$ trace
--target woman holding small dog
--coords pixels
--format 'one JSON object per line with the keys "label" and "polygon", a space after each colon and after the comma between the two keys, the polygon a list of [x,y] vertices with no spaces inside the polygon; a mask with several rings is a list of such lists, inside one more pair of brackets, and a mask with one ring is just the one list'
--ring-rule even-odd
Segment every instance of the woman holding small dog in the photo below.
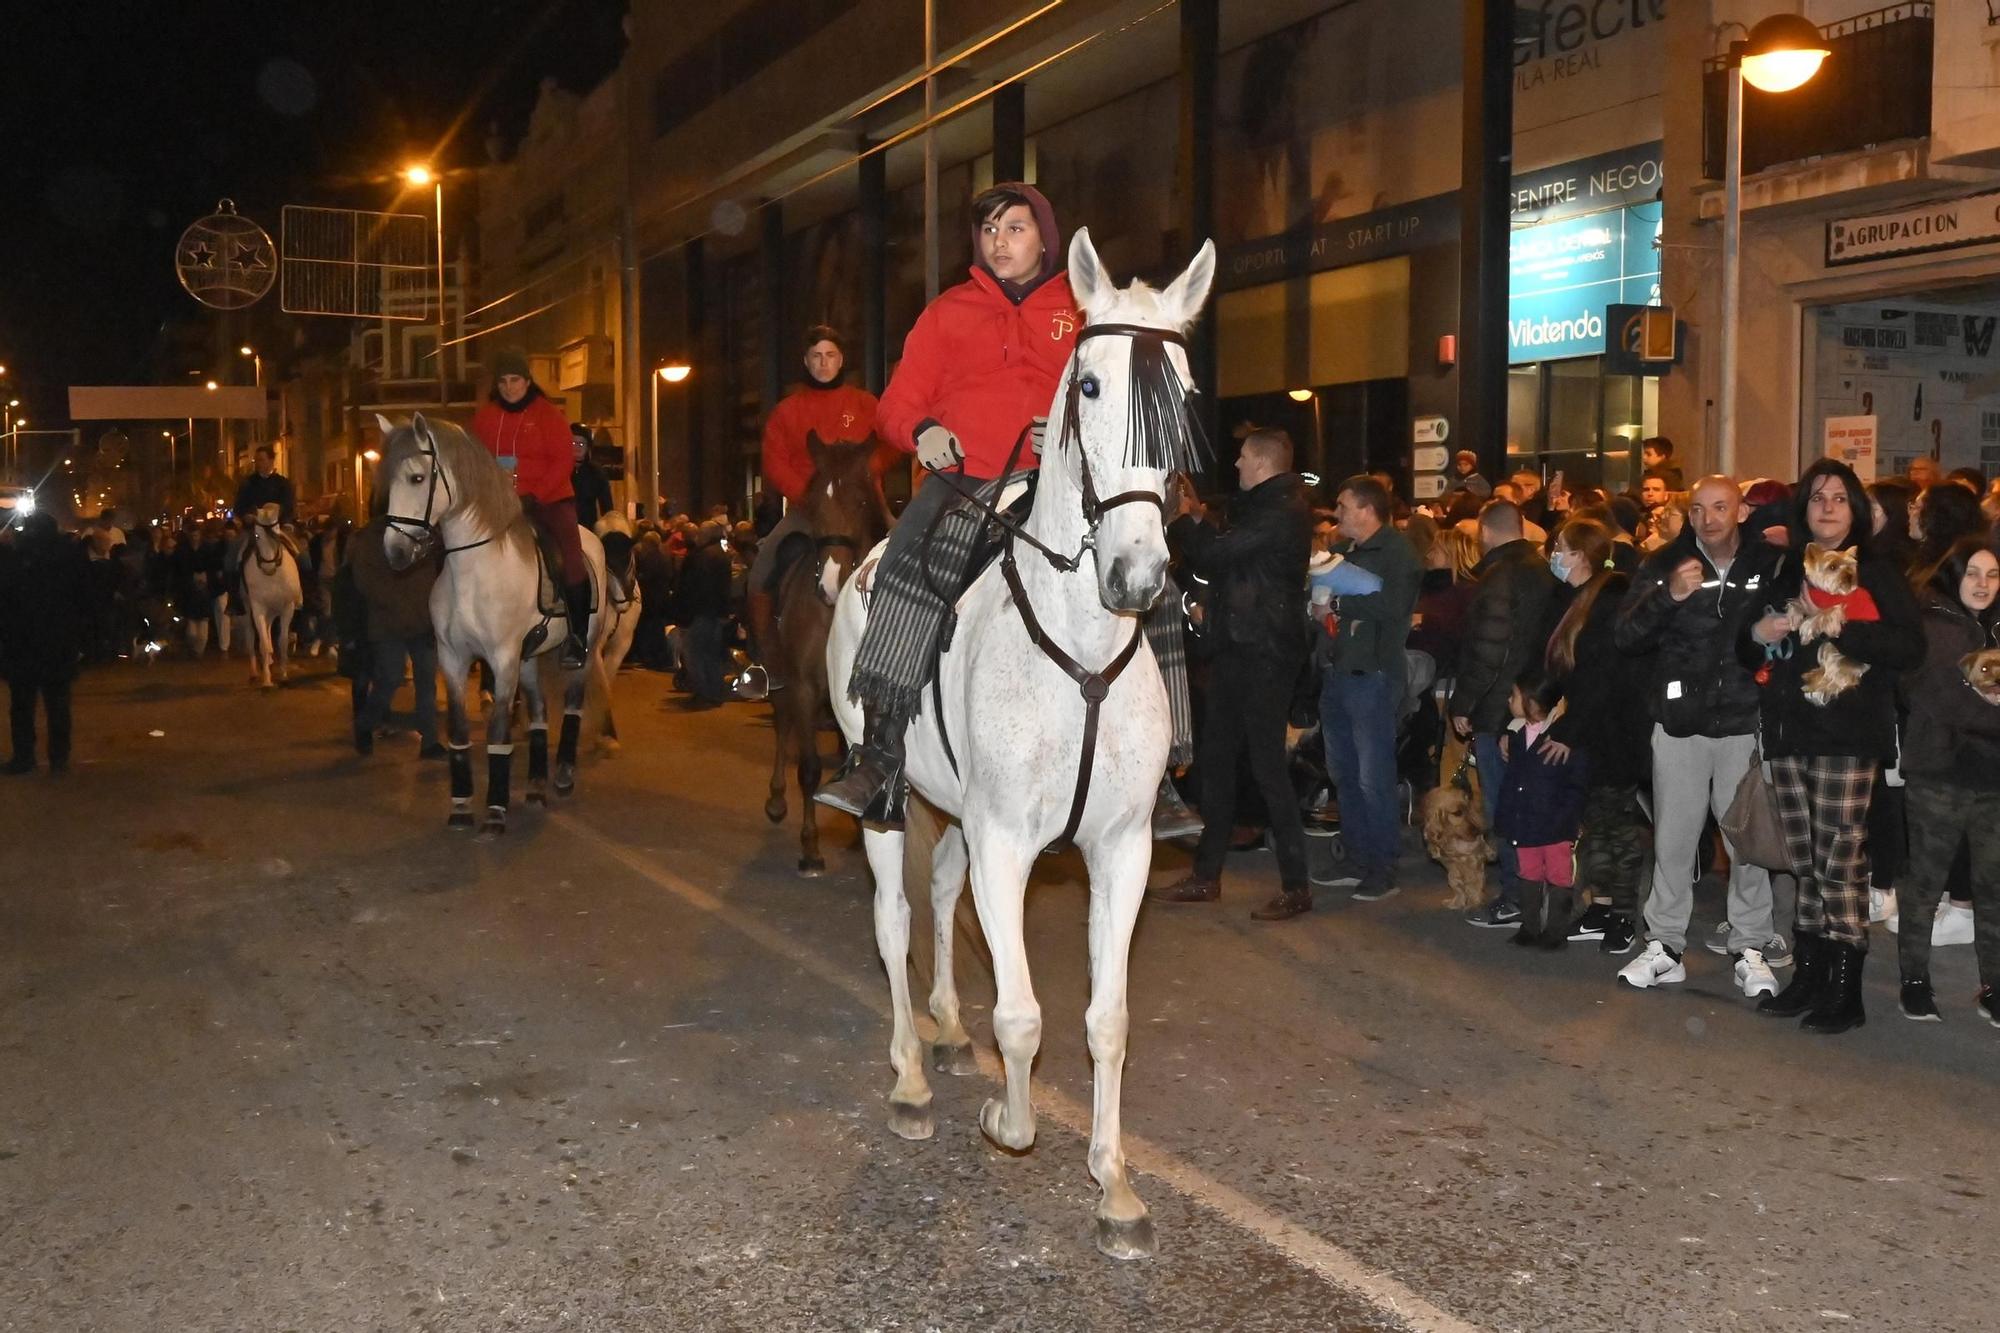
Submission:
{"label": "woman holding small dog", "polygon": [[1903,693],[1909,709],[1900,765],[1907,781],[1910,863],[1897,891],[1901,928],[1898,933],[1902,1013],[1915,1021],[1940,1021],[1929,973],[1932,922],[1962,839],[1970,845],[1980,1013],[2000,1027],[2000,883],[2000,831],[1993,816],[2000,807],[2000,703],[1981,690],[1974,658],[1996,647],[1995,604],[2000,595],[2000,557],[1983,537],[1969,536],[1952,545],[1929,579],[1923,616],[1925,656],[1922,666],[1904,676]]}
{"label": "woman holding small dog", "polygon": [[1745,625],[1739,641],[1742,658],[1759,679],[1761,736],[1793,873],[1798,881],[1794,977],[1784,989],[1759,1001],[1759,1011],[1784,1018],[1803,1014],[1802,1029],[1825,1034],[1842,1033],[1865,1022],[1860,981],[1867,948],[1868,882],[1864,849],[1872,784],[1881,766],[1896,761],[1896,675],[1923,662],[1924,640],[1918,611],[1902,570],[1867,547],[1871,526],[1868,497],[1853,469],[1835,459],[1820,459],[1806,469],[1795,489],[1789,546],[1761,599],[1764,611]]}

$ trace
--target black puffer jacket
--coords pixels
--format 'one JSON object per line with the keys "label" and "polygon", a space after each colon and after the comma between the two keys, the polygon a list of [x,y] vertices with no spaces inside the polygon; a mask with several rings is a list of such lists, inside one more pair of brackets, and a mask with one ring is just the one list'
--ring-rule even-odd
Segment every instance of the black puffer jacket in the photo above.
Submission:
{"label": "black puffer jacket", "polygon": [[1230,505],[1230,530],[1222,533],[1189,515],[1174,521],[1169,534],[1197,576],[1209,584],[1203,637],[1213,653],[1243,653],[1287,662],[1301,659],[1307,650],[1306,569],[1310,551],[1312,520],[1301,477],[1290,472],[1278,474],[1235,496]]}
{"label": "black puffer jacket", "polygon": [[1616,626],[1632,580],[1625,574],[1613,572],[1593,603],[1575,644],[1574,666],[1563,682],[1564,710],[1548,730],[1549,738],[1589,755],[1592,784],[1619,787],[1637,786],[1650,778],[1650,720],[1646,695],[1632,686],[1633,662],[1616,647]]}
{"label": "black puffer jacket", "polygon": [[1894,763],[1897,750],[1897,692],[1899,672],[1919,667],[1924,660],[1925,640],[1916,603],[1901,569],[1889,559],[1864,551],[1858,562],[1858,583],[1873,599],[1880,617],[1873,621],[1849,620],[1832,644],[1847,657],[1870,666],[1858,683],[1821,706],[1805,699],[1802,677],[1817,665],[1821,640],[1802,645],[1796,630],[1775,646],[1777,655],[1769,655],[1750,633],[1765,609],[1782,610],[1800,593],[1803,582],[1803,554],[1788,550],[1737,634],[1739,660],[1751,671],[1771,667],[1759,698],[1764,757],[1849,757]]}
{"label": "black puffer jacket", "polygon": [[[1750,734],[1757,729],[1759,699],[1754,679],[1735,651],[1739,630],[1771,600],[1767,587],[1780,555],[1747,524],[1741,529],[1737,553],[1721,580],[1690,526],[1674,541],[1645,560],[1624,600],[1616,630],[1616,643],[1626,654],[1651,656],[1642,676],[1651,716],[1671,736],[1731,737]],[[1701,560],[1705,585],[1677,604],[1668,592],[1674,570],[1688,558]]]}
{"label": "black puffer jacket", "polygon": [[1550,627],[1548,616],[1558,585],[1538,547],[1523,538],[1488,551],[1475,568],[1477,588],[1467,615],[1460,651],[1458,673],[1448,708],[1450,716],[1468,718],[1475,732],[1492,733],[1504,729],[1510,716],[1508,703],[1513,684],[1527,664],[1541,660]]}
{"label": "black puffer jacket", "polygon": [[84,645],[91,567],[80,542],[59,533],[44,514],[29,519],[12,548],[0,548],[0,675],[12,682],[52,684],[75,678]]}
{"label": "black puffer jacket", "polygon": [[1921,616],[1927,650],[1921,666],[1903,674],[1900,688],[1909,712],[1902,736],[1901,770],[1907,777],[1947,782],[1984,791],[2000,790],[2000,705],[1988,703],[1964,680],[1959,664],[1964,655],[1996,645],[1995,626],[1975,618],[1954,600],[1933,595]]}

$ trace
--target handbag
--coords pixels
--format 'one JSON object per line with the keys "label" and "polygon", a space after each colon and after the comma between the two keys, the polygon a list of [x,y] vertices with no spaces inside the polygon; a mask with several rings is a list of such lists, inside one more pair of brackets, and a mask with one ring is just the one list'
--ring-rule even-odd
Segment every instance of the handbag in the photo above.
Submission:
{"label": "handbag", "polygon": [[1765,868],[1789,873],[1792,869],[1787,843],[1773,790],[1764,773],[1760,741],[1727,809],[1717,822],[1728,841],[1732,856],[1742,861]]}

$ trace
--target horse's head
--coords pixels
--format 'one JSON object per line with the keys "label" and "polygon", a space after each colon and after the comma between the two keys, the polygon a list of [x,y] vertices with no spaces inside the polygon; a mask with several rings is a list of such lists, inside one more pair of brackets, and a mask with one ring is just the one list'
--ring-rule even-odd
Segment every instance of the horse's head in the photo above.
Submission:
{"label": "horse's head", "polygon": [[1063,389],[1052,412],[1044,468],[1060,466],[1077,486],[1095,550],[1100,598],[1109,610],[1138,612],[1150,608],[1165,589],[1169,557],[1163,524],[1166,480],[1174,470],[1195,470],[1203,463],[1186,400],[1193,386],[1182,338],[1206,302],[1214,272],[1214,246],[1206,241],[1187,269],[1161,291],[1137,281],[1121,289],[1110,281],[1085,229],[1078,230],[1069,249],[1069,283],[1085,319]]}
{"label": "horse's head", "polygon": [[872,463],[879,446],[874,436],[858,442],[822,442],[816,433],[808,432],[807,448],[815,469],[802,502],[807,526],[815,541],[818,565],[815,577],[822,597],[830,606],[848,577],[886,532],[889,520],[888,508]]}
{"label": "horse's head", "polygon": [[377,474],[387,504],[384,552],[390,565],[403,570],[438,549],[445,541],[447,526],[455,524],[457,547],[445,546],[445,553],[483,543],[523,520],[511,477],[485,449],[450,421],[430,422],[420,412],[401,428],[378,416],[385,443]]}

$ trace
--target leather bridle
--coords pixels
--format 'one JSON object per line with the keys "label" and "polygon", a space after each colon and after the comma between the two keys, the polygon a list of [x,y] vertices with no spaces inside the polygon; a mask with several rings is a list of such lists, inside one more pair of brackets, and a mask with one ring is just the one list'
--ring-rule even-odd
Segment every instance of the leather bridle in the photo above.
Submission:
{"label": "leather bridle", "polygon": [[[429,459],[429,473],[423,514],[420,518],[389,513],[385,515],[385,523],[392,529],[400,531],[416,546],[415,559],[421,559],[443,543],[441,525],[434,516],[435,497],[441,481],[447,498],[447,511],[456,501],[449,478],[442,466],[434,442],[413,431],[417,455]],[[483,539],[458,546],[442,546],[442,554],[446,555],[483,546],[494,540],[491,534]]]}

